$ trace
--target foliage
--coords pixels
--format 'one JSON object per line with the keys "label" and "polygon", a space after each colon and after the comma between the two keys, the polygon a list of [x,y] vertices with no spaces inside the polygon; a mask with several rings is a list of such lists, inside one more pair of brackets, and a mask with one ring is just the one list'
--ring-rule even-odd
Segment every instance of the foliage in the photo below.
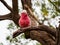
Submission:
{"label": "foliage", "polygon": [[36,1],[34,5],[39,6],[40,6],[39,2],[37,0],[37,3]]}
{"label": "foliage", "polygon": [[0,45],[3,45],[3,43],[0,43]]}
{"label": "foliage", "polygon": [[48,16],[48,12],[45,6],[45,4],[42,4],[42,9],[41,10],[44,16]]}
{"label": "foliage", "polygon": [[14,29],[13,23],[11,23],[7,26],[9,26],[8,29]]}

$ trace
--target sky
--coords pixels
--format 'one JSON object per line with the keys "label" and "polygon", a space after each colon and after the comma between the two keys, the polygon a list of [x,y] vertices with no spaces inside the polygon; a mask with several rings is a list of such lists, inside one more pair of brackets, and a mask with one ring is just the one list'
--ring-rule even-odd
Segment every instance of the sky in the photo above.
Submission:
{"label": "sky", "polygon": [[[10,31],[7,29],[8,25],[12,22],[11,20],[3,20],[3,21],[0,21],[0,43],[3,43],[4,45],[9,45],[9,42],[6,39],[7,36],[10,35]],[[4,15],[4,14],[7,14],[11,12],[0,2],[0,15]],[[58,18],[60,18],[60,16],[58,16],[55,19],[51,19],[48,21],[51,22],[51,25],[53,25],[54,27],[57,26],[58,27],[59,24],[58,24],[58,21],[59,21]],[[38,15],[40,15],[40,18],[42,18],[41,13],[40,13],[39,7],[33,6],[32,8],[35,8],[35,11],[37,11]],[[12,7],[12,2],[11,2],[12,0],[6,0],[7,3],[8,3],[8,5],[10,5]],[[20,3],[21,1],[20,0],[18,1],[19,5],[18,6],[19,6],[19,9],[22,8],[22,4]],[[30,41],[30,43],[27,44],[27,45],[35,45],[36,41],[34,42],[34,44],[33,44],[33,41]],[[29,40],[21,39],[21,42],[24,43],[24,40],[27,42]],[[45,25],[49,25],[47,24],[47,21],[44,22]],[[47,5],[48,4],[47,0],[45,0]],[[40,0],[42,4],[43,3],[42,0]],[[15,29],[17,29],[16,26]],[[33,3],[33,5],[35,4]],[[34,0],[31,0],[34,1]],[[14,45],[14,44],[11,44]],[[50,6],[48,5],[48,6]],[[7,23],[7,22],[9,22]],[[35,1],[36,2],[36,1]],[[41,8],[41,7],[40,8]],[[22,10],[22,9],[21,10]],[[38,11],[37,10],[38,10]]]}

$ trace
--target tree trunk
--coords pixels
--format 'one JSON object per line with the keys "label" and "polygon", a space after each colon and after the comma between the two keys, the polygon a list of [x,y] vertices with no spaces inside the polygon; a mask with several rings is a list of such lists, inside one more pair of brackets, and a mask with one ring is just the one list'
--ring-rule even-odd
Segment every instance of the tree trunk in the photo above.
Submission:
{"label": "tree trunk", "polygon": [[20,15],[19,17],[18,10],[18,0],[12,0],[13,5],[12,3],[13,8],[12,17],[12,19],[15,23],[16,24],[19,26],[18,22]]}

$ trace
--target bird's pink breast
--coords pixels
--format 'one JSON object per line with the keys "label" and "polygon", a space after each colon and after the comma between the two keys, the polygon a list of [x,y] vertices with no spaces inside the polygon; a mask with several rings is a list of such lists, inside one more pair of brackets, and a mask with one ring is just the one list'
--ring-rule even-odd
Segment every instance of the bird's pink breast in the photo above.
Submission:
{"label": "bird's pink breast", "polygon": [[30,21],[29,17],[27,18],[23,19],[25,18],[20,18],[19,23],[20,27],[23,27],[21,28],[30,26]]}

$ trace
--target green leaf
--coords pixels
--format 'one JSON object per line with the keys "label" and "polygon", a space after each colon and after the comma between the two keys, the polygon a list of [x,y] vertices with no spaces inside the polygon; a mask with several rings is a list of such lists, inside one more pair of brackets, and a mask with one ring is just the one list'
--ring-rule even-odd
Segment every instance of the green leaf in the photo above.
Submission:
{"label": "green leaf", "polygon": [[10,38],[10,36],[7,36],[6,39],[9,40]]}
{"label": "green leaf", "polygon": [[11,23],[9,24],[7,29],[14,29],[14,27],[13,23]]}
{"label": "green leaf", "polygon": [[10,42],[12,42],[12,39],[10,39]]}
{"label": "green leaf", "polygon": [[25,38],[25,34],[23,34],[19,37],[24,38]]}
{"label": "green leaf", "polygon": [[17,42],[18,42],[18,39],[17,38],[13,39]]}
{"label": "green leaf", "polygon": [[41,10],[44,16],[48,16],[48,11],[45,6],[45,4],[42,4],[42,9]]}
{"label": "green leaf", "polygon": [[52,18],[55,18],[57,16],[53,15]]}

